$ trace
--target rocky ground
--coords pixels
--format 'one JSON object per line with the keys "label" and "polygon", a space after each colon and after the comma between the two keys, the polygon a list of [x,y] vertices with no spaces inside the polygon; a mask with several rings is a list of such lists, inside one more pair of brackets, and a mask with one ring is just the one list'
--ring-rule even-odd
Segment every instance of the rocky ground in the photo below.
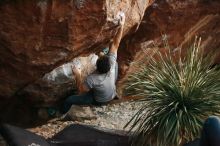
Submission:
{"label": "rocky ground", "polygon": [[56,118],[49,121],[47,124],[43,125],[33,128],[27,129],[33,132],[46,138],[49,138],[63,129],[67,126],[74,123],[86,124],[87,125],[97,126],[110,129],[124,130],[128,130],[129,129],[124,129],[125,124],[127,123],[143,104],[144,103],[135,102],[131,101],[127,101],[125,102],[110,104],[105,106],[99,107],[85,107],[73,106],[66,116],[62,116],[66,118],[59,119],[61,118]]}

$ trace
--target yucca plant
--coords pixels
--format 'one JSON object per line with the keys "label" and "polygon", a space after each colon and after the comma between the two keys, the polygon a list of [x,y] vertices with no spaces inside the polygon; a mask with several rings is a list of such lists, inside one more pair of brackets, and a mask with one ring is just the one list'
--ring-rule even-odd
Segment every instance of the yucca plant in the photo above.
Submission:
{"label": "yucca plant", "polygon": [[163,54],[158,51],[150,60],[148,63],[141,63],[141,70],[129,76],[125,84],[126,85],[124,91],[128,95],[144,97],[137,101],[143,102],[143,105],[125,127],[129,127],[133,134],[132,140],[134,145],[141,146],[145,146],[149,144],[151,146],[177,146],[194,139],[199,136],[204,120],[211,115],[218,115],[220,112],[220,70],[215,67],[211,67],[213,64],[214,56],[205,54],[200,47],[200,41],[196,40],[194,44],[188,49],[188,53],[185,53],[185,58],[179,49],[179,57],[174,56],[170,48],[166,46],[166,49],[169,49],[168,53]]}

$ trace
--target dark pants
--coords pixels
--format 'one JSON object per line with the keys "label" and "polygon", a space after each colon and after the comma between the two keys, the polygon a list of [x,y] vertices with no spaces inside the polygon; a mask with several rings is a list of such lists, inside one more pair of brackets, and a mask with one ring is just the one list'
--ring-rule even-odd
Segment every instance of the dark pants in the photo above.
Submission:
{"label": "dark pants", "polygon": [[215,116],[210,116],[205,122],[204,124],[202,133],[200,142],[200,146],[220,146],[220,118]]}
{"label": "dark pants", "polygon": [[[73,95],[68,97],[65,101],[62,108],[62,112],[65,113],[68,111],[73,104],[76,105],[95,105],[99,106],[107,103],[102,103],[95,101],[93,91],[89,91],[89,92],[79,95]],[[115,71],[115,83],[118,77],[118,65],[116,62]]]}

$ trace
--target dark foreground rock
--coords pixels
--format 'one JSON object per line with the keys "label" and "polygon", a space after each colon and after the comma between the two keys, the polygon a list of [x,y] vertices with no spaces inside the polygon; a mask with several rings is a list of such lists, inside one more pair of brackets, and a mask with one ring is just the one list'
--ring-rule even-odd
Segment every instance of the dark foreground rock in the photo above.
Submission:
{"label": "dark foreground rock", "polygon": [[67,127],[54,136],[50,139],[45,139],[42,137],[23,129],[9,125],[5,124],[3,125],[2,125],[0,129],[0,133],[8,144],[10,145],[23,146],[57,146],[91,146],[127,146],[131,145],[129,141],[129,136],[125,133],[121,131],[112,130],[94,127],[82,125],[74,124]]}

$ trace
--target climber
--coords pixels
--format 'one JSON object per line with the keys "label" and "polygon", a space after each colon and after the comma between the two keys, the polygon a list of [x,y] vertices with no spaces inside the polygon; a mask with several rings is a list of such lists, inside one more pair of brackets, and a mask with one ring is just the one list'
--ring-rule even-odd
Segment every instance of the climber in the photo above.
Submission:
{"label": "climber", "polygon": [[125,20],[125,16],[123,12],[118,13],[119,18],[119,23],[120,27],[114,38],[112,43],[110,46],[109,52],[107,55],[103,55],[103,52],[100,56],[96,63],[96,71],[86,77],[86,78],[84,82],[82,82],[81,75],[81,71],[80,69],[76,67],[72,67],[72,70],[75,76],[76,84],[77,87],[79,92],[79,95],[73,95],[67,98],[64,103],[63,107],[63,111],[64,113],[68,111],[72,104],[73,105],[91,105],[89,104],[101,105],[106,104],[115,98],[116,94],[116,88],[115,83],[117,79],[118,73],[118,68],[116,60],[117,58],[117,52],[122,36]]}
{"label": "climber", "polygon": [[217,116],[210,116],[205,122],[203,126],[203,128],[201,136],[199,143],[199,146],[219,146],[220,144],[220,118]]}

